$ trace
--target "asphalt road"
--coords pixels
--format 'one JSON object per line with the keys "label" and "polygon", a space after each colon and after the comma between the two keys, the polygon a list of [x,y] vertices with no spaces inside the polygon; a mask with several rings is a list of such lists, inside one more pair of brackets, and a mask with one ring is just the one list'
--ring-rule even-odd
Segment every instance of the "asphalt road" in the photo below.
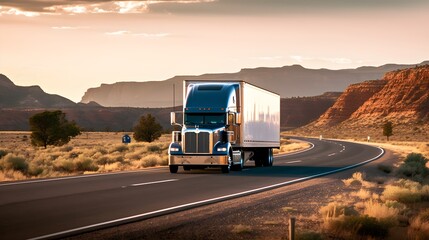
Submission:
{"label": "asphalt road", "polygon": [[363,164],[367,161],[375,160],[383,154],[383,150],[375,147],[346,142],[311,139],[303,139],[315,145],[311,150],[295,154],[275,157],[274,167],[252,167],[253,162],[242,171],[228,174],[221,174],[219,169],[183,171],[180,167],[178,174],[170,174],[168,168],[158,168],[133,172],[129,172],[71,177],[7,183],[0,184],[0,238],[4,240],[9,239],[32,239],[58,238],[76,233],[143,219],[176,211],[266,190],[300,181],[325,175]]}

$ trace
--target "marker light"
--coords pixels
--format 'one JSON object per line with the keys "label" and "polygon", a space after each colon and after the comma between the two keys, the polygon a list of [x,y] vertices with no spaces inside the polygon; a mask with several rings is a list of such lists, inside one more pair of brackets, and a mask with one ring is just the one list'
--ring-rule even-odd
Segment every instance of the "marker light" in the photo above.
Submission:
{"label": "marker light", "polygon": [[171,152],[175,152],[179,151],[179,148],[171,147],[170,150]]}
{"label": "marker light", "polygon": [[217,148],[217,151],[220,152],[226,152],[227,150],[227,148],[225,147],[224,147]]}

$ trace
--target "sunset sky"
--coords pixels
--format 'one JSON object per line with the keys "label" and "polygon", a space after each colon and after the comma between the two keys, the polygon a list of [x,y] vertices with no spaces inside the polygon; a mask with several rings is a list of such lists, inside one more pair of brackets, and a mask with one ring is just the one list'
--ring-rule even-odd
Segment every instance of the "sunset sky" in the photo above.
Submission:
{"label": "sunset sky", "polygon": [[163,80],[178,75],[197,75],[205,73],[236,72],[242,68],[265,67],[280,67],[285,65],[300,64],[308,68],[352,68],[365,65],[377,66],[389,63],[415,64],[429,59],[429,0],[180,0],[122,1],[98,0],[0,0],[0,72],[9,77],[15,84],[23,86],[40,85],[46,92],[63,96],[78,102],[88,88],[121,81],[136,81]]}

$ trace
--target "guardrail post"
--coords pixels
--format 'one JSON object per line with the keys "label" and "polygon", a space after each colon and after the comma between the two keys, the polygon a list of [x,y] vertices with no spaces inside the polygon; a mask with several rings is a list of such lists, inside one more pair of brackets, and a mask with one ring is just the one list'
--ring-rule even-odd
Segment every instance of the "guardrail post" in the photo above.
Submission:
{"label": "guardrail post", "polygon": [[290,217],[289,222],[289,240],[295,240],[295,224],[296,220],[295,217]]}

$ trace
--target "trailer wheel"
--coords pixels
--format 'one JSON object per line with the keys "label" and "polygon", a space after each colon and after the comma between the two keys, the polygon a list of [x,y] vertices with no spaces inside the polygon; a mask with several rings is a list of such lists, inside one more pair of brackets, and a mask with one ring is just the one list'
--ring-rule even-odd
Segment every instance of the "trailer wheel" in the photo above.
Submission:
{"label": "trailer wheel", "polygon": [[169,167],[170,173],[177,173],[178,171],[178,166],[174,165],[170,165]]}
{"label": "trailer wheel", "polygon": [[255,163],[255,167],[261,167],[263,164],[262,158],[264,157],[261,150],[256,150],[255,148],[254,153],[253,157],[252,157]]}
{"label": "trailer wheel", "polygon": [[273,152],[271,148],[267,148],[269,149],[264,149],[262,153],[263,153],[262,156],[263,160],[262,161],[262,165],[265,167],[269,167],[273,165]]}
{"label": "trailer wheel", "polygon": [[191,167],[189,166],[183,166],[183,169],[186,171],[190,171],[191,169]]}

